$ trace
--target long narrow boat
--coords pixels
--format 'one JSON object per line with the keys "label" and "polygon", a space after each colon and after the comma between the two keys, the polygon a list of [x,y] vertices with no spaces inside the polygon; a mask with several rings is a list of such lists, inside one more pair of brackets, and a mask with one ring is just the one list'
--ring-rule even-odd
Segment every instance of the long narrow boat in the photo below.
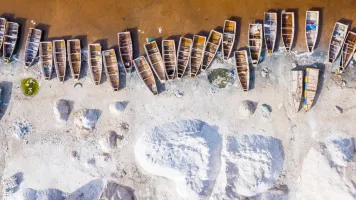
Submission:
{"label": "long narrow boat", "polygon": [[313,52],[313,50],[314,50],[317,38],[319,29],[319,11],[306,11],[306,18],[305,25],[306,23],[305,35],[307,47],[309,52]]}
{"label": "long narrow boat", "polygon": [[175,48],[175,44],[174,40],[163,40],[162,43],[162,54],[163,62],[165,67],[166,75],[168,80],[173,80],[175,77],[177,65],[176,52]]}
{"label": "long narrow boat", "polygon": [[72,76],[73,76],[75,80],[79,80],[80,76],[81,68],[81,47],[80,40],[78,39],[67,40],[67,48],[68,60]]}
{"label": "long narrow boat", "polygon": [[237,70],[237,75],[239,79],[239,82],[241,87],[244,91],[248,91],[249,89],[249,81],[250,77],[249,66],[249,62],[246,49],[241,51],[235,51],[235,62]]}
{"label": "long narrow boat", "polygon": [[179,79],[183,77],[189,62],[192,48],[193,41],[190,39],[183,37],[181,37],[179,43],[177,54],[177,78]]}
{"label": "long narrow boat", "polygon": [[30,67],[35,59],[37,55],[41,38],[42,32],[42,31],[38,29],[30,28],[27,38],[25,48],[25,54],[24,58],[25,62],[25,67]]}
{"label": "long narrow boat", "polygon": [[154,95],[156,95],[158,94],[157,89],[157,87],[153,73],[145,57],[144,56],[140,56],[140,57],[133,60],[134,65],[137,73],[140,78],[148,88]]}
{"label": "long narrow boat", "polygon": [[113,87],[114,91],[118,91],[119,89],[119,72],[117,59],[116,55],[115,50],[111,49],[109,50],[102,51],[104,67],[105,68],[106,76],[109,78],[111,86]]}
{"label": "long narrow boat", "polygon": [[313,105],[313,104],[317,90],[318,83],[319,69],[313,68],[306,68],[306,72],[304,84],[305,84],[304,99],[304,107],[306,111],[310,110],[310,109]]}
{"label": "long narrow boat", "polygon": [[265,12],[264,15],[264,33],[265,43],[267,50],[268,55],[272,55],[274,51],[276,41],[277,31],[277,25],[278,21],[277,18],[277,13],[273,12]]}
{"label": "long narrow boat", "polygon": [[65,41],[63,40],[54,40],[53,43],[53,49],[54,65],[56,70],[57,76],[60,82],[63,83],[65,79],[66,71],[66,48]]}
{"label": "long narrow boat", "polygon": [[249,31],[248,36],[249,46],[249,50],[253,66],[256,67],[259,62],[260,57],[262,49],[263,41],[262,29],[262,25],[260,24],[249,24]]}
{"label": "long narrow boat", "polygon": [[194,35],[193,39],[193,43],[192,48],[190,59],[190,77],[192,78],[196,77],[196,76],[199,71],[201,63],[202,63],[205,45],[206,39],[206,37],[197,35]]}
{"label": "long narrow boat", "polygon": [[13,54],[16,44],[18,37],[19,24],[14,22],[7,22],[6,25],[4,37],[3,48],[3,57],[6,63],[7,63],[11,62],[11,58]]}
{"label": "long narrow boat", "polygon": [[53,69],[53,53],[52,42],[40,42],[39,53],[40,57],[41,67],[42,73],[45,80],[50,80],[51,78],[52,73]]}
{"label": "long narrow boat", "polygon": [[349,31],[347,35],[344,43],[342,49],[341,61],[339,69],[339,73],[343,73],[343,72],[350,62],[351,61],[356,50],[356,33],[351,31]]}
{"label": "long narrow boat", "polygon": [[4,18],[0,18],[0,50],[3,45],[4,37],[6,28],[6,24],[7,20]]}
{"label": "long narrow boat", "polygon": [[328,61],[331,63],[333,63],[336,59],[338,56],[340,52],[346,36],[348,28],[348,25],[338,22],[336,22],[333,30],[330,42],[328,53]]}
{"label": "long narrow boat", "polygon": [[122,64],[123,63],[126,73],[131,73],[132,71],[133,50],[132,41],[130,32],[126,31],[128,32],[119,32],[118,35],[118,39],[119,53]]}
{"label": "long narrow boat", "polygon": [[281,15],[281,36],[287,53],[288,51],[288,54],[291,50],[294,38],[295,30],[295,25],[294,14],[293,12],[289,12],[283,11]]}
{"label": "long narrow boat", "polygon": [[209,35],[207,42],[205,46],[203,59],[201,68],[203,71],[208,69],[210,66],[210,65],[215,57],[221,43],[223,37],[222,33],[212,30]]}
{"label": "long narrow boat", "polygon": [[95,85],[99,85],[101,81],[102,71],[102,62],[101,49],[101,45],[99,44],[89,44],[88,47],[88,62],[89,70],[91,74],[93,82]]}
{"label": "long narrow boat", "polygon": [[157,44],[155,40],[151,42],[144,45],[145,51],[148,57],[149,62],[151,65],[154,72],[162,84],[163,83],[164,83],[166,79],[166,74],[165,69],[161,55]]}
{"label": "long narrow boat", "polygon": [[303,88],[303,71],[301,70],[291,70],[290,75],[290,89],[292,100],[293,106],[297,112],[299,111],[302,100]]}
{"label": "long narrow boat", "polygon": [[236,22],[234,21],[229,20],[225,20],[224,24],[223,33],[223,39],[222,48],[223,56],[224,60],[227,60],[230,56],[235,40],[236,30]]}

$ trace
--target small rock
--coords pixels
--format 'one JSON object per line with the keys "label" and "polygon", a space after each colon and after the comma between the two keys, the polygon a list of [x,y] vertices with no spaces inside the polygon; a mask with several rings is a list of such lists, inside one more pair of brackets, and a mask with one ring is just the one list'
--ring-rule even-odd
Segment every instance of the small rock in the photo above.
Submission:
{"label": "small rock", "polygon": [[176,97],[181,98],[179,97],[183,97],[184,93],[180,91],[178,91],[175,93]]}
{"label": "small rock", "polygon": [[66,122],[69,116],[70,108],[69,102],[68,101],[63,99],[60,99],[56,101],[54,106],[53,109],[56,119],[59,122]]}
{"label": "small rock", "polygon": [[74,158],[76,158],[78,154],[78,152],[74,150],[71,152],[71,156]]}
{"label": "small rock", "polygon": [[125,106],[123,102],[114,102],[109,105],[109,110],[111,114],[115,116],[119,116],[124,112],[125,108]]}
{"label": "small rock", "polygon": [[265,104],[262,104],[261,108],[263,117],[265,118],[269,118],[271,114],[272,111],[269,105]]}
{"label": "small rock", "polygon": [[13,123],[14,132],[15,136],[19,139],[22,140],[26,138],[28,134],[32,132],[32,124],[25,120],[18,120]]}
{"label": "small rock", "polygon": [[250,116],[254,113],[255,109],[255,105],[252,101],[246,100],[241,102],[238,108],[240,114],[245,117],[249,117]]}
{"label": "small rock", "polygon": [[342,85],[343,87],[346,86],[347,82],[343,80],[342,81]]}
{"label": "small rock", "polygon": [[121,122],[120,125],[120,129],[123,131],[127,132],[129,129],[129,124],[125,122]]}
{"label": "small rock", "polygon": [[297,66],[297,64],[296,63],[292,63],[292,68],[296,68]]}
{"label": "small rock", "polygon": [[159,27],[158,30],[158,31],[161,35],[162,31],[162,27]]}
{"label": "small rock", "polygon": [[95,162],[95,158],[91,158],[87,160],[87,163],[90,165],[95,165],[96,161]]}
{"label": "small rock", "polygon": [[88,109],[83,109],[74,113],[74,124],[76,129],[76,133],[78,138],[84,138],[88,137],[93,129],[94,129],[99,116],[96,110]]}
{"label": "small rock", "polygon": [[263,78],[267,77],[267,76],[269,72],[268,68],[264,68],[263,70],[262,68],[261,75]]}
{"label": "small rock", "polygon": [[18,180],[16,176],[14,175],[10,177],[9,178],[4,180],[3,182],[5,193],[5,195],[9,195],[17,191],[19,185],[18,184]]}
{"label": "small rock", "polygon": [[280,103],[277,108],[280,110],[283,106],[283,103]]}
{"label": "small rock", "polygon": [[99,143],[103,152],[110,152],[112,150],[117,148],[117,143],[118,139],[121,139],[121,137],[119,137],[115,131],[109,131],[108,134],[104,135],[104,136],[100,141],[99,139]]}
{"label": "small rock", "polygon": [[335,110],[339,113],[342,114],[343,112],[343,108],[339,106],[335,106]]}

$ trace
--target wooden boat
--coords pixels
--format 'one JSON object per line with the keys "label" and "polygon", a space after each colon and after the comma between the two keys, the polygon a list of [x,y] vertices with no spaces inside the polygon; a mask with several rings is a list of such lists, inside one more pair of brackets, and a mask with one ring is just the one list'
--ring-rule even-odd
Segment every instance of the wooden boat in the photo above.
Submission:
{"label": "wooden boat", "polygon": [[273,12],[265,12],[264,15],[264,33],[265,43],[267,50],[268,55],[272,55],[272,54],[274,51],[276,41],[277,31],[278,30],[277,27],[278,20],[277,19],[277,13]]}
{"label": "wooden boat", "polygon": [[40,42],[39,52],[40,58],[41,68],[43,76],[45,80],[50,80],[51,78],[52,73],[53,69],[53,53],[52,42]]}
{"label": "wooden boat", "polygon": [[149,62],[151,65],[154,72],[162,84],[163,83],[164,83],[166,79],[166,74],[165,69],[161,55],[157,44],[156,41],[154,41],[144,45],[145,51],[148,57]]}
{"label": "wooden boat", "polygon": [[3,48],[3,56],[6,63],[7,63],[11,62],[11,58],[13,54],[16,44],[18,37],[19,24],[14,22],[7,22],[6,25],[4,37]]}
{"label": "wooden boat", "polygon": [[319,29],[319,11],[306,11],[306,19],[305,23],[306,23],[305,35],[307,47],[309,52],[313,52],[313,50],[314,50],[317,38]]}
{"label": "wooden boat", "polygon": [[25,67],[30,67],[35,59],[37,55],[41,38],[42,32],[42,31],[38,29],[30,28],[27,38],[25,48],[25,54],[24,58],[25,62]]}
{"label": "wooden boat", "polygon": [[192,48],[193,41],[190,39],[183,37],[181,37],[179,43],[177,55],[177,78],[179,79],[183,77],[189,62]]}
{"label": "wooden boat", "polygon": [[344,42],[346,34],[347,34],[348,26],[348,25],[338,22],[336,22],[334,27],[330,42],[329,46],[328,55],[328,61],[331,63],[333,63],[336,59],[340,52],[342,46]]}
{"label": "wooden boat", "polygon": [[318,83],[319,69],[313,68],[306,68],[306,72],[304,84],[305,84],[304,99],[304,107],[306,111],[310,110],[311,106],[312,107],[317,90]]}
{"label": "wooden boat", "polygon": [[119,53],[121,61],[124,66],[126,73],[131,73],[132,71],[133,50],[132,41],[130,32],[126,31],[128,32],[119,32],[118,35],[118,39]]}
{"label": "wooden boat", "polygon": [[225,20],[224,24],[223,33],[223,39],[222,48],[223,56],[224,60],[227,60],[229,58],[234,44],[236,32],[236,22],[234,21],[229,20]]}
{"label": "wooden boat", "polygon": [[79,80],[80,76],[81,68],[81,47],[80,40],[78,39],[74,39],[72,40],[68,40],[67,43],[67,48],[68,60],[71,72],[72,75],[75,80]]}
{"label": "wooden boat", "polygon": [[207,37],[196,35],[193,36],[193,41],[191,53],[190,62],[190,77],[192,78],[196,77],[197,74],[200,68],[201,62],[202,64],[204,50],[205,46],[206,38]]}
{"label": "wooden boat", "polygon": [[54,65],[56,70],[57,76],[60,82],[63,83],[65,79],[66,71],[66,48],[65,41],[63,40],[54,40],[53,43],[53,51]]}
{"label": "wooden boat", "polygon": [[153,73],[145,57],[144,56],[140,56],[140,57],[133,60],[134,65],[136,69],[136,71],[138,75],[145,84],[154,95],[158,94],[157,89],[157,87]]}
{"label": "wooden boat", "polygon": [[341,60],[340,62],[339,73],[343,73],[345,69],[348,65],[352,59],[356,49],[356,33],[351,31],[349,31],[347,35],[344,43],[342,49]]}
{"label": "wooden boat", "polygon": [[299,70],[292,70],[290,73],[290,90],[292,99],[292,103],[297,113],[299,111],[302,100],[303,88],[303,71]]}
{"label": "wooden boat", "polygon": [[249,50],[253,66],[256,67],[259,62],[260,57],[262,49],[263,41],[262,29],[262,25],[260,24],[249,24],[249,31],[248,36],[249,46]]}
{"label": "wooden boat", "polygon": [[163,62],[165,67],[166,75],[168,80],[173,80],[175,77],[177,65],[176,52],[175,48],[175,44],[174,40],[163,40],[162,43],[162,54]]}
{"label": "wooden boat", "polygon": [[7,20],[4,18],[0,18],[0,50],[3,45],[4,37],[6,28],[6,24]]}
{"label": "wooden boat", "polygon": [[237,71],[237,75],[239,79],[239,82],[241,87],[244,91],[248,91],[249,89],[249,81],[250,77],[249,68],[249,61],[246,50],[241,50],[243,51],[235,51],[235,60]]}
{"label": "wooden boat", "polygon": [[101,49],[101,45],[99,44],[89,44],[88,47],[88,62],[89,70],[91,74],[93,82],[95,85],[99,85],[101,81],[102,71],[102,62]]}
{"label": "wooden boat", "polygon": [[102,51],[104,67],[105,68],[106,76],[109,78],[111,86],[113,87],[114,91],[118,91],[119,89],[119,72],[117,59],[116,55],[115,50],[111,49],[110,50]]}
{"label": "wooden boat", "polygon": [[218,50],[222,40],[222,33],[212,30],[209,35],[208,39],[205,46],[203,59],[201,68],[203,71],[209,68],[212,62],[216,55],[217,51]]}
{"label": "wooden boat", "polygon": [[295,30],[295,25],[294,14],[293,12],[289,12],[283,11],[281,15],[281,36],[287,53],[288,51],[288,54],[291,50],[294,38]]}

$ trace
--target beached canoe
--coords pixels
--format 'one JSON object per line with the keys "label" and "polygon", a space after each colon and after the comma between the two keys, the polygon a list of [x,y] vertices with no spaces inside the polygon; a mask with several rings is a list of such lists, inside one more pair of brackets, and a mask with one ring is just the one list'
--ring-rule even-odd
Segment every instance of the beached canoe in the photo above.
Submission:
{"label": "beached canoe", "polygon": [[235,40],[236,32],[236,22],[234,21],[229,20],[225,20],[223,30],[223,39],[222,48],[223,56],[224,60],[227,60],[229,58],[233,48]]}
{"label": "beached canoe", "polygon": [[197,35],[194,35],[193,38],[193,42],[190,60],[190,76],[191,78],[195,78],[197,75],[199,71],[201,63],[202,63],[205,45],[206,39],[206,37]]}
{"label": "beached canoe", "polygon": [[344,43],[342,47],[342,51],[341,58],[340,62],[339,73],[343,73],[344,71],[347,67],[352,59],[356,49],[356,33],[351,31],[349,31],[347,35]]}
{"label": "beached canoe", "polygon": [[72,75],[75,80],[79,80],[80,79],[81,65],[81,47],[80,40],[78,39],[73,39],[71,40],[67,40],[67,48],[68,60],[71,72]]}
{"label": "beached canoe", "polygon": [[6,27],[6,23],[8,21],[4,18],[0,18],[0,50],[3,44]]}
{"label": "beached canoe", "polygon": [[101,45],[99,44],[89,44],[88,47],[88,64],[90,73],[92,77],[93,82],[95,85],[99,85],[101,81],[102,71],[103,64],[102,64]]}
{"label": "beached canoe", "polygon": [[319,69],[313,68],[306,68],[306,73],[304,82],[305,86],[304,97],[304,107],[306,111],[310,110],[313,105],[315,97],[317,90],[318,83]]}
{"label": "beached canoe", "polygon": [[283,11],[281,15],[281,35],[285,48],[286,52],[290,52],[292,47],[294,38],[295,30],[295,25],[294,12],[289,12]]}
{"label": "beached canoe", "polygon": [[162,54],[163,62],[165,67],[166,75],[168,80],[173,80],[175,77],[177,65],[176,52],[175,48],[175,44],[174,40],[163,40],[162,43]]}
{"label": "beached canoe", "polygon": [[237,75],[239,80],[240,86],[244,91],[248,91],[249,89],[249,82],[250,76],[249,65],[249,61],[246,50],[241,50],[243,51],[235,51],[234,55],[235,59],[235,62],[237,70]]}
{"label": "beached canoe", "polygon": [[57,76],[60,82],[63,83],[65,79],[66,71],[66,62],[67,64],[66,57],[66,48],[65,41],[63,40],[54,40],[53,43],[53,51],[54,65],[56,70]]}
{"label": "beached canoe", "polygon": [[153,73],[145,57],[144,56],[140,56],[140,57],[133,60],[133,63],[136,69],[137,74],[144,83],[154,95],[158,94],[157,89],[157,87]]}
{"label": "beached canoe", "polygon": [[333,63],[336,59],[338,56],[340,52],[346,36],[348,28],[348,25],[338,22],[336,22],[334,27],[330,41],[328,53],[328,61],[331,63]]}
{"label": "beached canoe", "polygon": [[155,40],[151,42],[144,45],[145,51],[148,57],[148,60],[154,72],[162,84],[163,83],[164,83],[166,79],[166,74],[165,69],[161,55],[157,44]]}
{"label": "beached canoe", "polygon": [[212,30],[209,35],[208,39],[205,46],[203,59],[202,63],[201,70],[207,70],[210,66],[213,60],[214,59],[219,48],[223,37],[221,33],[214,30]]}
{"label": "beached canoe", "polygon": [[317,40],[319,28],[319,11],[306,11],[306,22],[305,20],[306,27],[305,32],[306,44],[309,52],[313,52]]}
{"label": "beached canoe", "polygon": [[193,43],[192,39],[181,37],[179,43],[177,53],[177,78],[179,79],[183,77],[189,62],[190,57]]}
{"label": "beached canoe", "polygon": [[102,50],[104,68],[105,68],[106,75],[110,81],[111,86],[113,87],[114,91],[118,91],[119,89],[119,71],[117,59],[116,54],[114,49],[112,49],[103,51]]}
{"label": "beached canoe", "polygon": [[128,32],[119,32],[118,35],[118,39],[119,53],[121,61],[124,66],[126,73],[131,73],[132,71],[133,50],[132,41],[130,32],[126,31]]}
{"label": "beached canoe", "polygon": [[39,53],[40,58],[41,68],[42,73],[45,80],[50,80],[53,70],[53,53],[52,42],[40,42]]}
{"label": "beached canoe", "polygon": [[263,42],[262,24],[249,24],[248,37],[249,46],[249,50],[252,62],[252,64],[255,68],[258,65],[261,54]]}
{"label": "beached canoe", "polygon": [[35,59],[37,55],[41,38],[42,32],[42,31],[38,29],[30,28],[27,38],[25,48],[25,54],[24,58],[25,62],[25,67],[30,67]]}
{"label": "beached canoe", "polygon": [[16,44],[18,38],[19,24],[14,22],[6,22],[6,26],[5,30],[3,46],[3,57],[6,63],[10,63],[11,62],[11,58],[13,54]]}
{"label": "beached canoe", "polygon": [[290,75],[290,90],[292,101],[293,106],[297,112],[299,111],[302,100],[303,90],[303,71],[301,70],[291,70]]}
{"label": "beached canoe", "polygon": [[277,25],[278,21],[277,18],[277,13],[273,12],[265,12],[264,15],[264,33],[265,43],[267,50],[268,55],[272,55],[274,51],[276,41],[277,31]]}

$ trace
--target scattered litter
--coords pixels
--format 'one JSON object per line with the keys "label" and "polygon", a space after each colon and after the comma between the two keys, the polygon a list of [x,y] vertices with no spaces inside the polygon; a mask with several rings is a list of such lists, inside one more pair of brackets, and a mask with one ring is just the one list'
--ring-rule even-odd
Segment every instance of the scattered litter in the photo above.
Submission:
{"label": "scattered litter", "polygon": [[19,186],[18,180],[16,175],[14,175],[8,178],[3,180],[3,182],[5,194],[7,196],[11,194],[16,192],[18,190],[18,186]]}
{"label": "scattered litter", "polygon": [[74,85],[74,89],[75,88],[80,86],[82,88],[83,87],[82,83],[75,83]]}
{"label": "scattered litter", "polygon": [[19,120],[15,121],[13,125],[14,131],[15,136],[19,139],[22,140],[26,138],[28,134],[32,132],[32,123],[31,125],[28,121],[21,119],[23,120]]}
{"label": "scattered litter", "polygon": [[34,25],[36,25],[36,22],[33,20],[31,20],[31,23]]}
{"label": "scattered litter", "polygon": [[158,30],[158,31],[161,35],[162,31],[162,27],[159,27]]}
{"label": "scattered litter", "polygon": [[24,78],[26,79],[22,79],[21,83],[23,94],[26,96],[33,96],[37,94],[39,90],[39,85],[36,79],[32,78]]}
{"label": "scattered litter", "polygon": [[342,114],[343,112],[343,108],[339,106],[335,106],[335,110],[339,113]]}
{"label": "scattered litter", "polygon": [[92,130],[94,129],[99,116],[96,110],[88,109],[83,109],[74,113],[74,123],[76,130],[77,137],[81,138],[85,138],[88,137]]}
{"label": "scattered litter", "polygon": [[179,98],[183,97],[184,96],[184,92],[178,90],[175,94],[176,97]]}
{"label": "scattered litter", "polygon": [[256,109],[254,102],[247,100],[245,100],[241,102],[238,108],[239,112],[242,116],[247,117],[251,116],[255,111],[255,107]]}
{"label": "scattered litter", "polygon": [[262,68],[261,75],[263,78],[267,77],[267,76],[269,72],[269,68],[264,68],[263,70]]}
{"label": "scattered litter", "polygon": [[69,102],[68,101],[63,99],[60,99],[56,101],[54,106],[53,109],[56,119],[59,122],[66,122],[69,116],[70,108]]}
{"label": "scattered litter", "polygon": [[266,104],[262,104],[261,108],[263,117],[265,118],[269,118],[271,114],[272,110],[270,106]]}
{"label": "scattered litter", "polygon": [[129,124],[125,122],[121,122],[120,125],[120,129],[123,131],[127,132],[129,129]]}
{"label": "scattered litter", "polygon": [[126,106],[124,102],[117,102],[119,101],[110,103],[109,108],[110,113],[115,116],[117,117],[122,115],[121,114],[124,112]]}

